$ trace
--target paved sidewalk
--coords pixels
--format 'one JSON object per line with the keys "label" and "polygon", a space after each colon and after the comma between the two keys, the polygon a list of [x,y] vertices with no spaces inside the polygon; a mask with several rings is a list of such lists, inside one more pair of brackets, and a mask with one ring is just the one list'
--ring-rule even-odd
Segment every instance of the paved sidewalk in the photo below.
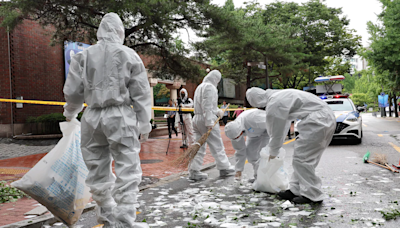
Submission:
{"label": "paved sidewalk", "polygon": [[[144,184],[150,179],[153,181],[165,177],[185,171],[185,170],[174,168],[171,163],[184,151],[180,147],[182,144],[180,133],[177,137],[173,137],[170,142],[168,154],[166,154],[169,140],[167,136],[154,138],[151,138],[146,142],[142,144],[140,155],[142,166]],[[36,146],[24,145],[9,143],[0,143],[0,180],[11,182],[19,179],[28,171],[56,145]],[[38,206],[38,202],[32,199],[25,198],[12,203],[8,203],[0,204],[0,215],[2,219],[0,221],[0,226],[13,223],[27,219],[23,214]],[[225,135],[223,126],[220,126],[221,133],[227,155],[230,157],[234,155],[234,150],[230,141]],[[215,161],[207,147],[207,153],[204,159],[204,165],[213,163]],[[2,157],[7,158],[2,160]]]}

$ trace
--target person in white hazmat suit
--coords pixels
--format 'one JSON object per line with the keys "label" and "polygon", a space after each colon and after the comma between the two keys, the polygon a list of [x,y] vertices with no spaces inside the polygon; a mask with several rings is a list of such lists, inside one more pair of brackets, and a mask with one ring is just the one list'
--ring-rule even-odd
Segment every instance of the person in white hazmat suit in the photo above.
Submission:
{"label": "person in white hazmat suit", "polygon": [[[225,135],[231,139],[233,148],[235,149],[235,156],[236,162],[235,167],[236,173],[235,178],[240,180],[243,172],[246,160],[253,166],[254,174],[254,179],[256,179],[258,167],[258,162],[260,157],[260,153],[261,149],[265,147],[268,143],[270,138],[267,132],[266,125],[266,114],[265,110],[255,109],[243,111],[234,121],[228,123],[225,127]],[[248,136],[245,142],[244,136]]]}
{"label": "person in white hazmat suit", "polygon": [[[107,227],[119,228],[138,227],[149,227],[143,223],[135,223],[136,213],[135,204],[137,200],[138,187],[142,177],[139,154],[141,146],[138,138],[140,133],[145,137],[151,130],[150,120],[151,116],[151,93],[146,70],[138,54],[133,50],[123,45],[125,36],[122,21],[116,13],[108,13],[103,18],[97,32],[98,43],[75,55],[72,59],[64,89],[66,103],[64,107],[64,116],[69,120],[75,118],[82,109],[84,100],[88,106],[81,119],[81,148],[83,157],[89,171],[86,183],[91,189],[92,197],[98,205],[96,210],[99,222]],[[112,171],[112,159],[114,158],[116,178]]]}
{"label": "person in white hazmat suit", "polygon": [[218,103],[218,93],[217,86],[221,78],[221,73],[217,70],[212,70],[203,80],[203,82],[196,88],[194,96],[194,106],[195,114],[193,120],[193,125],[195,140],[198,141],[204,133],[205,134],[210,128],[212,130],[206,142],[199,150],[193,160],[189,165],[189,179],[194,180],[208,179],[208,175],[200,171],[206,151],[206,145],[209,145],[211,154],[215,159],[217,168],[220,172],[221,177],[233,175],[235,171],[233,166],[230,163],[226,154],[221,135],[219,122],[213,127],[214,123],[217,119],[217,115],[222,117],[224,113],[223,110],[219,109],[217,105]]}
{"label": "person in white hazmat suit", "polygon": [[[192,120],[192,116],[190,111],[188,112],[182,111],[182,119],[185,133],[184,138],[187,144],[186,147],[194,143],[194,136]],[[193,100],[190,98],[188,98],[188,93],[186,89],[182,88],[180,91],[181,104],[180,102],[179,106],[180,104],[182,108],[193,108]],[[180,124],[181,119],[181,115],[177,112],[175,120],[176,125]]]}
{"label": "person in white hazmat suit", "polygon": [[246,96],[250,104],[254,107],[266,107],[267,130],[270,136],[270,141],[268,145],[270,154],[270,159],[274,159],[278,155],[279,151],[283,144],[290,121],[300,119],[301,121],[297,126],[299,132],[299,136],[295,143],[292,165],[294,170],[290,182],[288,190],[278,193],[282,199],[290,200],[297,204],[314,202],[319,203],[326,197],[321,190],[321,179],[315,175],[315,170],[325,149],[327,148],[332,139],[336,125],[336,120],[333,112],[324,101],[315,95],[310,93],[294,89],[277,90],[252,88],[246,91]]}

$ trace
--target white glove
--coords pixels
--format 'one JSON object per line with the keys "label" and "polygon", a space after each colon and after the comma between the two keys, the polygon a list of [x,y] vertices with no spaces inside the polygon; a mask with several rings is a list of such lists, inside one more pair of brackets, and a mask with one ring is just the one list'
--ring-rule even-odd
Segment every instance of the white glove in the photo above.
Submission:
{"label": "white glove", "polygon": [[220,109],[218,111],[218,115],[217,113],[218,117],[222,118],[224,114],[224,110]]}
{"label": "white glove", "polygon": [[149,136],[149,133],[145,134],[141,134],[140,141],[140,143],[143,143],[147,141]]}

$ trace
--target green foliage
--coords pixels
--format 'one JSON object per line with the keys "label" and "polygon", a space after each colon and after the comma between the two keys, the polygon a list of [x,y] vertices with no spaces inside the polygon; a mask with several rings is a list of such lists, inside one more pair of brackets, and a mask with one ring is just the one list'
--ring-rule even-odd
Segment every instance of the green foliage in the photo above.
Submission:
{"label": "green foliage", "polygon": [[156,94],[154,91],[153,91],[155,99],[168,98],[170,97],[170,89],[167,88],[165,84],[158,84],[155,86],[158,86],[157,90],[158,90]]}
{"label": "green foliage", "polygon": [[[42,115],[38,117],[28,117],[26,121],[28,123],[57,123],[61,122],[66,121],[66,119],[63,115],[62,113],[50,113],[52,114],[48,114]],[[80,114],[79,112],[77,119],[80,120],[83,114],[83,112],[81,112]]]}
{"label": "green foliage", "polygon": [[345,79],[346,80],[341,81],[341,83],[343,86],[343,92],[346,93],[352,93],[350,92],[354,89],[356,78],[359,78],[354,74],[353,76],[347,73],[345,75],[344,73]]}
{"label": "green foliage", "polygon": [[400,89],[400,78],[398,74],[400,69],[400,39],[399,41],[400,33],[400,22],[399,18],[400,4],[400,0],[379,0],[383,5],[381,14],[378,15],[379,22],[376,23],[368,22],[367,27],[371,36],[370,39],[371,43],[369,48],[363,49],[361,53],[367,60],[370,65],[374,68],[376,74],[377,74],[379,83],[384,87],[385,92],[392,96],[396,94]]}
{"label": "green foliage", "polygon": [[356,106],[364,106],[364,103],[370,103],[371,101],[369,97],[368,98],[368,94],[362,93],[353,93],[350,97],[353,102]]}
{"label": "green foliage", "polygon": [[380,211],[382,215],[385,219],[386,220],[392,220],[390,219],[396,220],[397,217],[400,217],[400,210],[396,209],[391,209],[391,210],[386,212],[384,211]]}
{"label": "green foliage", "polygon": [[21,191],[16,188],[10,186],[7,182],[3,181],[0,181],[0,203],[13,202],[14,202],[21,198],[28,195]]}
{"label": "green foliage", "polygon": [[268,73],[273,84],[273,88],[300,88],[308,84],[317,75],[329,73],[335,74],[349,72],[349,63],[342,64],[340,59],[334,57],[349,57],[353,56],[360,44],[360,37],[353,35],[354,31],[348,28],[349,20],[345,17],[340,16],[342,12],[341,9],[331,8],[318,0],[312,0],[302,5],[291,2],[275,2],[264,6],[252,1],[242,8],[234,8],[232,1],[227,1],[220,13],[222,18],[227,18],[224,24],[214,24],[206,31],[205,40],[195,45],[195,47],[209,57],[213,65],[222,71],[224,75],[234,79],[239,83],[246,81],[248,86],[265,84],[266,71],[255,67],[251,67],[251,75],[249,78],[247,62],[265,62],[267,58],[268,68]]}
{"label": "green foliage", "polygon": [[12,30],[25,19],[36,21],[43,26],[53,26],[55,30],[52,37],[52,43],[62,43],[66,40],[79,41],[88,41],[93,44],[97,42],[96,35],[98,26],[102,18],[106,13],[115,12],[121,17],[125,28],[125,45],[129,46],[142,54],[156,56],[147,67],[152,71],[155,77],[172,78],[177,75],[187,78],[195,78],[206,73],[199,66],[185,56],[190,50],[183,46],[181,42],[177,42],[176,35],[179,29],[191,29],[196,32],[201,32],[215,21],[220,22],[219,7],[213,5],[207,0],[178,0],[174,1],[154,0],[126,0],[122,1],[78,0],[71,1],[67,0],[50,1],[46,0],[11,0],[2,3],[0,7],[0,15],[3,19],[1,25]]}

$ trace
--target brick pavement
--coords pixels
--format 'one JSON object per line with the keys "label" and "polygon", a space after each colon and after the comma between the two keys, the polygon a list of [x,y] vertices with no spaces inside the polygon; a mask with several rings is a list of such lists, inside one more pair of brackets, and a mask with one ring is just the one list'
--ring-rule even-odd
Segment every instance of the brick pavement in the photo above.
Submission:
{"label": "brick pavement", "polygon": [[[149,176],[157,178],[162,178],[170,175],[179,173],[185,170],[175,168],[170,164],[184,151],[178,147],[182,146],[181,135],[171,139],[168,155],[166,153],[168,142],[167,136],[154,138],[151,138],[141,146],[140,158],[143,163],[146,163],[146,160],[162,160],[161,162],[149,164],[141,164],[143,176]],[[0,144],[0,156],[7,156],[13,158],[4,159],[0,160],[0,180],[13,181],[19,179],[55,146],[27,146],[11,144]],[[37,204],[36,200],[24,198],[12,203],[0,204],[0,215],[2,218],[0,221],[0,226],[20,221],[26,219],[23,214],[34,208]],[[221,133],[227,155],[230,157],[234,155],[234,150],[230,141],[224,134],[224,127],[221,125]],[[209,164],[215,161],[207,147],[206,155],[204,159],[204,164]]]}

